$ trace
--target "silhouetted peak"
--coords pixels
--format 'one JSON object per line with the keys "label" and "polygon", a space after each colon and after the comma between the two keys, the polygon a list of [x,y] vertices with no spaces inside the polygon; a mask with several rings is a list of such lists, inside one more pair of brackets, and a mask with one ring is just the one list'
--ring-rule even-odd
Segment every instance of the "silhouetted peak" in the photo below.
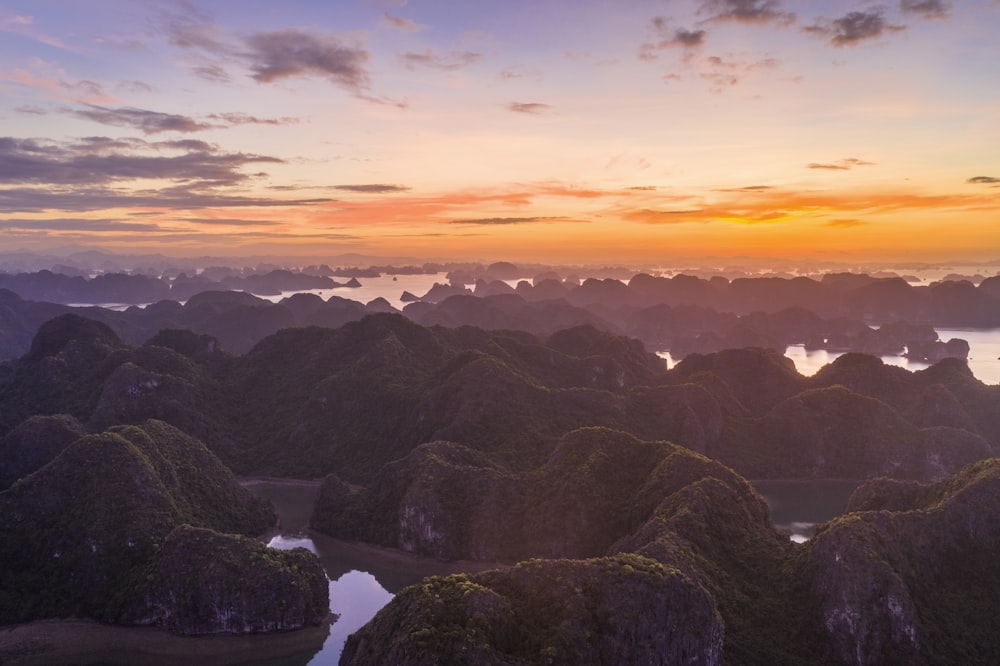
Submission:
{"label": "silhouetted peak", "polygon": [[24,300],[21,297],[15,293],[9,290],[4,288],[0,288],[0,303],[8,302],[20,302]]}
{"label": "silhouetted peak", "polygon": [[240,291],[230,291],[210,290],[192,296],[186,303],[186,307],[190,308],[204,306],[264,306],[271,305],[270,301],[259,298],[249,293]]}
{"label": "silhouetted peak", "polygon": [[115,332],[105,324],[70,313],[59,316],[43,324],[35,335],[28,355],[29,359],[36,359],[57,354],[73,341],[90,342],[118,348],[124,344]]}

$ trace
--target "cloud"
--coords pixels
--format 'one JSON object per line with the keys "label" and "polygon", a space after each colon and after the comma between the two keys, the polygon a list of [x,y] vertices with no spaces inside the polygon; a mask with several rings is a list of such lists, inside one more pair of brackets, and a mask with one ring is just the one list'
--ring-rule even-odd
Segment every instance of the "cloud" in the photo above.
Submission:
{"label": "cloud", "polygon": [[469,51],[452,51],[447,54],[439,54],[428,48],[421,52],[405,52],[401,57],[406,67],[412,69],[417,66],[427,67],[447,71],[457,70],[472,64],[482,59],[483,54]]}
{"label": "cloud", "polygon": [[972,177],[966,180],[967,183],[974,184],[996,184],[1000,183],[1000,178],[987,176],[975,176],[977,177]]}
{"label": "cloud", "polygon": [[0,213],[64,211],[82,212],[131,207],[140,207],[161,210],[196,210],[206,208],[226,208],[267,207],[284,208],[303,207],[333,203],[336,199],[324,198],[296,199],[280,199],[229,194],[195,186],[139,190],[94,186],[52,187],[37,188],[29,187],[0,189]]}
{"label": "cloud", "polygon": [[822,19],[816,24],[805,27],[805,31],[821,36],[829,38],[831,44],[836,47],[853,46],[864,41],[878,38],[887,32],[905,31],[905,27],[888,23],[884,17],[882,8],[875,8],[867,11],[852,11],[840,18],[832,20]]}
{"label": "cloud", "polygon": [[122,107],[113,109],[90,104],[86,104],[84,109],[67,109],[63,112],[105,125],[121,127],[130,127],[149,135],[168,131],[185,132],[196,132],[220,127],[209,123],[200,122],[188,116],[179,115],[128,107]]}
{"label": "cloud", "polygon": [[233,54],[233,47],[228,43],[221,29],[211,23],[196,23],[190,22],[190,16],[179,19],[172,17],[167,22],[166,29],[169,41],[172,45],[187,49],[196,49],[216,54]]}
{"label": "cloud", "polygon": [[114,103],[120,101],[106,93],[102,86],[94,81],[84,80],[73,82],[67,81],[63,78],[65,74],[61,69],[54,69],[44,62],[39,60],[32,63],[35,73],[20,69],[12,71],[6,71],[0,70],[0,80],[45,91],[53,98],[87,104],[88,103],[99,104]]}
{"label": "cloud", "polygon": [[866,225],[869,223],[862,220],[849,218],[839,218],[827,221],[824,226],[839,228],[848,228]]}
{"label": "cloud", "polygon": [[806,221],[815,220],[825,223],[834,217],[834,226],[848,227],[853,222],[876,214],[917,211],[925,215],[928,211],[949,212],[995,211],[995,196],[987,194],[965,195],[927,195],[908,191],[870,190],[858,190],[845,192],[796,190],[774,188],[763,191],[732,191],[711,198],[670,196],[660,198],[662,205],[636,209],[621,204],[605,214],[616,215],[626,221],[644,224],[750,224]]}
{"label": "cloud", "polygon": [[698,76],[712,84],[712,90],[719,93],[726,88],[738,85],[745,75],[758,70],[777,68],[780,61],[770,57],[754,61],[735,59],[728,59],[718,56],[710,56],[699,61],[702,68]]}
{"label": "cloud", "polygon": [[81,144],[62,144],[32,139],[1,137],[0,142],[0,183],[43,183],[53,185],[104,184],[145,179],[166,179],[186,182],[205,181],[222,184],[235,184],[245,180],[249,177],[238,170],[244,166],[259,163],[283,163],[281,159],[267,156],[239,153],[223,153],[201,149],[172,156],[137,154],[135,139],[126,145],[111,139],[89,140]]}
{"label": "cloud", "polygon": [[710,15],[708,20],[721,21],[732,21],[751,24],[764,24],[768,23],[787,24],[795,22],[795,13],[780,11],[781,3],[777,0],[704,0],[701,5],[700,13]]}
{"label": "cloud", "polygon": [[533,102],[528,103],[516,102],[512,102],[507,105],[508,110],[518,113],[535,115],[544,113],[548,111],[552,108],[549,104]]}
{"label": "cloud", "polygon": [[261,220],[238,218],[221,218],[199,217],[182,217],[174,219],[181,221],[194,224],[205,225],[237,226],[275,226],[281,223],[270,220]]}
{"label": "cloud", "polygon": [[349,90],[356,91],[367,89],[369,85],[369,77],[365,67],[369,58],[367,51],[357,47],[345,46],[336,37],[329,35],[319,35],[296,29],[284,29],[278,31],[249,35],[245,41],[250,50],[247,55],[254,80],[263,83],[270,83],[284,78],[317,76],[326,78]]}
{"label": "cloud", "polygon": [[16,34],[33,39],[48,46],[64,50],[76,52],[77,51],[57,38],[38,32],[33,29],[34,23],[34,17],[21,15],[10,15],[0,19],[0,32],[7,32]]}
{"label": "cloud", "polygon": [[745,186],[737,188],[721,188],[713,191],[724,192],[763,192],[774,188],[773,186],[761,185],[753,185],[749,186]]}
{"label": "cloud", "polygon": [[900,0],[900,9],[905,13],[917,14],[928,19],[941,19],[946,18],[950,9],[950,3],[943,0]]}
{"label": "cloud", "polygon": [[640,60],[654,60],[658,58],[657,52],[677,48],[688,50],[698,48],[704,44],[708,33],[704,30],[690,30],[683,28],[670,29],[668,19],[658,15],[651,20],[651,25],[661,38],[656,41],[643,43],[640,47],[638,56]]}
{"label": "cloud", "polygon": [[153,92],[153,87],[150,85],[144,82],[136,80],[130,81],[122,81],[118,83],[117,87],[126,91],[136,93],[148,93]]}
{"label": "cloud", "polygon": [[207,81],[219,83],[228,83],[231,79],[227,71],[220,66],[212,64],[205,64],[193,68],[192,70],[195,75]]}
{"label": "cloud", "polygon": [[363,193],[392,193],[408,191],[410,188],[405,186],[389,184],[348,184],[346,185],[340,185],[332,186],[332,189],[336,190]]}
{"label": "cloud", "polygon": [[425,29],[427,26],[419,24],[410,19],[400,17],[393,15],[388,12],[384,12],[382,16],[382,23],[392,28],[407,32],[416,32]]}
{"label": "cloud", "polygon": [[367,67],[370,57],[369,52],[357,45],[345,44],[337,35],[291,28],[232,37],[191,6],[186,11],[180,15],[166,15],[163,21],[163,29],[172,45],[185,49],[198,50],[217,58],[215,62],[204,63],[194,68],[194,73],[209,81],[226,82],[231,78],[222,64],[237,64],[249,69],[251,78],[260,83],[271,83],[290,78],[324,78],[364,99],[386,102],[380,98],[364,95],[371,85]]}
{"label": "cloud", "polygon": [[820,170],[839,170],[837,171],[849,170],[858,166],[867,166],[874,165],[875,163],[862,160],[855,158],[848,158],[832,163],[808,163],[805,168]]}
{"label": "cloud", "polygon": [[490,226],[491,225],[512,225],[534,223],[569,222],[575,222],[577,223],[585,221],[562,217],[495,217],[491,218],[454,219],[448,223],[453,224],[476,225]]}
{"label": "cloud", "polygon": [[86,231],[91,232],[98,231],[102,232],[107,231],[162,231],[157,224],[147,223],[125,222],[107,219],[66,218],[60,219],[19,219],[13,218],[0,220],[0,229],[5,229],[67,231]]}
{"label": "cloud", "polygon": [[295,117],[263,118],[238,112],[228,112],[230,113],[209,114],[207,117],[214,120],[219,120],[223,121],[231,126],[250,124],[273,125],[290,125],[299,123],[300,119]]}

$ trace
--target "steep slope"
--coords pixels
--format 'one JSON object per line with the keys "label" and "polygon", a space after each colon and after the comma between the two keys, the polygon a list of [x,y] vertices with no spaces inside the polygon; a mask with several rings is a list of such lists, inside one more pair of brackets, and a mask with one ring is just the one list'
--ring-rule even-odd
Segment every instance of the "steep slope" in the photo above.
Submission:
{"label": "steep slope", "polygon": [[[248,630],[228,623],[220,614],[205,614],[185,604],[164,579],[150,576],[151,567],[171,553],[163,548],[179,525],[194,525],[216,531],[258,535],[276,520],[272,508],[237,484],[233,476],[200,442],[161,422],[150,421],[138,426],[120,426],[99,434],[81,437],[43,466],[0,493],[0,559],[6,564],[0,572],[0,623],[69,616],[88,617],[112,623],[162,624],[165,617],[185,617],[186,632],[205,633]],[[249,585],[270,566],[301,561],[302,555],[270,555],[265,559],[237,560],[239,574],[226,581],[229,590]],[[290,594],[326,594],[326,577],[307,569],[296,570],[293,577],[304,590]],[[259,544],[218,535],[218,544],[234,553],[245,551],[249,555]],[[216,556],[205,550],[187,554],[189,567],[202,568]],[[260,605],[261,622],[289,625],[273,617],[274,610]],[[310,614],[308,622],[317,622],[324,614]],[[150,596],[158,600],[150,607]]]}

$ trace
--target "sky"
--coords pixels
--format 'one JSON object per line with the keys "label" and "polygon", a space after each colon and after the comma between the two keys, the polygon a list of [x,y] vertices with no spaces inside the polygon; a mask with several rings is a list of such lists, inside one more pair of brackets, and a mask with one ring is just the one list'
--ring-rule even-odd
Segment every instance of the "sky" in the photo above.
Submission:
{"label": "sky", "polygon": [[348,253],[426,258],[670,265],[703,257],[828,262],[987,262],[1000,256],[1000,0],[891,0],[884,3],[762,0],[508,0],[504,2],[423,0],[89,0],[0,0],[0,249],[83,247],[183,255],[268,253],[305,256]]}

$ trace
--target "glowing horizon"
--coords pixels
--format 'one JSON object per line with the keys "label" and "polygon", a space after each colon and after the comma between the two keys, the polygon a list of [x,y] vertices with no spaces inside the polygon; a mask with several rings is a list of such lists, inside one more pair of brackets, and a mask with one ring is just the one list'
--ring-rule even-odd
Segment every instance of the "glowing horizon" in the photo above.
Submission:
{"label": "glowing horizon", "polygon": [[253,253],[389,255],[442,259],[488,258],[544,262],[669,262],[701,257],[857,262],[989,261],[1000,258],[1000,88],[994,65],[1000,60],[1000,1],[903,0],[876,8],[766,0],[619,1],[478,3],[356,0],[344,3],[123,0],[78,4],[13,1],[0,5],[0,229],[0,248],[46,249],[69,245],[181,255]]}

